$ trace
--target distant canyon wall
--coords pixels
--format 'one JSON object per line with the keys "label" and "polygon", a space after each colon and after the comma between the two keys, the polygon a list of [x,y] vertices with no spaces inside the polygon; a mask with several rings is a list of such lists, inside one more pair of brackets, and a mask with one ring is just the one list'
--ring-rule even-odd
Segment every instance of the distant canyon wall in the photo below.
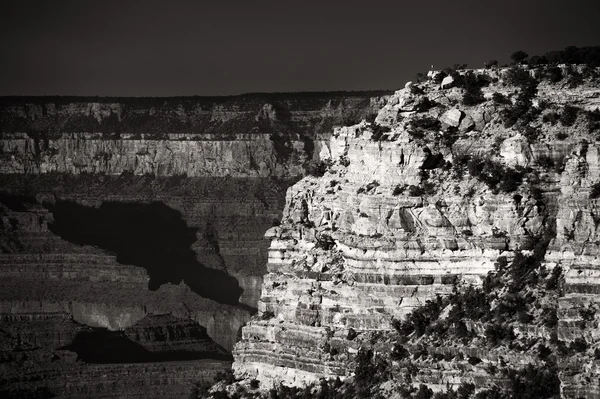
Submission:
{"label": "distant canyon wall", "polygon": [[[56,285],[47,291],[49,308],[69,311],[81,322],[117,329],[126,327],[150,312],[168,312],[193,318],[207,327],[210,337],[230,350],[241,327],[257,304],[266,263],[268,242],[263,239],[264,232],[280,219],[287,187],[319,163],[319,154],[334,126],[358,121],[376,113],[385,103],[386,92],[254,95],[216,98],[125,99],[45,98],[0,98],[0,193],[17,198],[27,198],[24,209],[12,209],[5,203],[3,209],[3,273],[14,279],[13,283],[35,286],[36,279],[47,279],[38,271],[41,265],[60,263],[59,271],[48,271]],[[99,243],[104,238],[96,237],[80,248],[51,227],[75,211],[58,214],[49,209],[60,204],[86,207],[90,212],[109,202],[117,204],[162,204],[181,215],[181,221],[197,236],[190,246],[198,265],[234,277],[241,289],[238,308],[193,296],[198,294],[185,288],[185,276],[170,276],[172,288],[164,286],[157,291],[147,291],[153,273],[138,267],[119,266],[119,253],[107,264],[90,264],[87,255],[107,254]],[[44,306],[29,306],[28,290],[5,290],[2,307],[4,312],[43,311]],[[163,289],[179,291],[190,298],[184,310],[159,299]],[[112,295],[87,296],[85,286],[105,287]],[[82,218],[81,224],[88,225],[78,234],[92,237],[96,227]],[[45,294],[38,294],[36,300],[46,302]],[[58,302],[51,299],[55,294],[62,299]],[[98,278],[94,273],[114,277]],[[159,221],[161,215],[149,215]],[[69,299],[69,291],[78,297]],[[81,281],[76,288],[72,280]]]}

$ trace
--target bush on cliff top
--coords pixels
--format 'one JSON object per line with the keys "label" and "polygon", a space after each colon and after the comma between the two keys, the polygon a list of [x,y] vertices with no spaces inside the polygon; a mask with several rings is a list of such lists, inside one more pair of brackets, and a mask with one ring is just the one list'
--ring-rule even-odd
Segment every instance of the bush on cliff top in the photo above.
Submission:
{"label": "bush on cliff top", "polygon": [[504,122],[505,127],[509,128],[518,123],[524,127],[536,118],[540,111],[538,108],[533,107],[532,101],[536,94],[538,82],[535,78],[531,76],[529,72],[520,68],[513,68],[509,69],[506,76],[506,80],[508,84],[519,87],[519,92],[515,104],[510,106],[503,110],[501,114]]}
{"label": "bush on cliff top", "polygon": [[600,46],[593,46],[581,47],[569,46],[562,50],[546,52],[544,55],[536,55],[530,56],[526,53],[522,51],[516,51],[511,55],[511,59],[514,63],[534,65],[555,64],[580,64],[592,67],[600,66]]}
{"label": "bush on cliff top", "polygon": [[495,192],[514,192],[520,187],[524,177],[528,170],[521,167],[514,168],[507,166],[501,164],[488,158],[482,158],[477,156],[465,155],[460,155],[455,158],[454,165],[454,171],[455,177],[460,178],[466,169],[471,176],[483,182],[491,189]]}
{"label": "bush on cliff top", "polygon": [[464,105],[471,106],[479,104],[485,101],[481,88],[486,86],[490,84],[488,76],[482,75],[475,75],[472,71],[468,71],[463,77],[462,81],[462,85],[465,89],[465,92],[463,96],[462,102]]}

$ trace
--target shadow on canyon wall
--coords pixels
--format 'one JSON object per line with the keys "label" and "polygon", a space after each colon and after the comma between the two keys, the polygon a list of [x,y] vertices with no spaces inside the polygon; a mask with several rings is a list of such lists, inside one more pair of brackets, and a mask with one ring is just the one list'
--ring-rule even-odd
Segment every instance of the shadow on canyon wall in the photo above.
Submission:
{"label": "shadow on canyon wall", "polygon": [[156,290],[163,284],[168,283],[179,284],[182,280],[197,294],[224,304],[237,305],[243,291],[236,279],[225,272],[207,267],[199,262],[191,246],[197,239],[197,229],[188,226],[182,218],[181,213],[159,202],[147,203],[105,202],[98,208],[89,207],[70,201],[59,201],[54,204],[44,204],[54,214],[54,222],[49,225],[50,230],[64,239],[79,245],[93,245],[117,254],[117,262],[144,267],[150,276],[149,289]]}
{"label": "shadow on canyon wall", "polygon": [[99,328],[89,331],[83,331],[78,333],[71,344],[62,348],[77,353],[77,358],[87,363],[128,363],[151,362],[180,361],[206,359],[223,360],[232,360],[232,355],[224,351],[222,353],[215,351],[194,351],[178,350],[155,352],[150,351],[140,344],[133,341],[121,331],[111,331]]}
{"label": "shadow on canyon wall", "polygon": [[11,194],[0,192],[0,204],[4,205],[12,211],[21,212],[28,210],[28,205],[37,203],[34,197],[25,195]]}

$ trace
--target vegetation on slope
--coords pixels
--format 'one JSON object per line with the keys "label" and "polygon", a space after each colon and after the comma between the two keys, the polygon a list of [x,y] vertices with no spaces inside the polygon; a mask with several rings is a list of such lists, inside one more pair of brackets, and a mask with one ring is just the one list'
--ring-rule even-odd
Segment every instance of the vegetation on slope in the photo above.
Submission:
{"label": "vegetation on slope", "polygon": [[[255,398],[259,397],[278,398],[384,398],[394,393],[405,399],[468,399],[549,398],[558,397],[560,386],[557,365],[558,357],[581,350],[581,342],[568,346],[556,337],[556,311],[558,296],[562,295],[561,269],[546,270],[540,261],[551,236],[540,237],[534,249],[527,253],[517,252],[511,263],[504,257],[499,257],[495,271],[489,273],[482,287],[457,287],[451,296],[438,297],[417,308],[402,321],[394,321],[395,333],[380,334],[375,341],[363,339],[364,347],[357,353],[354,377],[344,380],[324,380],[304,388],[281,386],[271,388],[267,392],[241,385],[235,385],[233,376],[220,376],[224,383],[211,396],[215,398]],[[463,371],[463,382],[456,388],[449,387],[436,393],[421,382],[423,368],[427,369],[432,362],[450,362]],[[509,352],[529,354],[535,361],[522,367],[507,359],[496,360],[498,354],[507,356]],[[476,385],[472,382],[481,374],[487,375],[491,383],[486,386]],[[547,331],[550,338],[525,332],[527,328]],[[237,386],[234,391],[223,389],[226,384]],[[194,392],[209,395],[207,387]],[[489,354],[488,360],[482,354]]]}
{"label": "vegetation on slope", "polygon": [[[555,235],[555,222],[552,215],[546,214],[544,235],[532,238],[530,247],[523,246],[512,255],[500,256],[481,287],[457,285],[451,295],[435,298],[415,309],[404,320],[394,320],[394,332],[352,333],[352,340],[364,346],[356,355],[354,376],[345,380],[324,380],[304,388],[250,386],[229,382],[228,389],[219,384],[212,397],[327,398],[385,398],[394,395],[404,398],[466,399],[553,398],[560,396],[559,361],[570,356],[594,350],[582,337],[568,343],[558,338],[558,300],[563,294],[563,277],[561,267],[547,269],[543,262],[546,248]],[[591,134],[600,129],[600,111],[587,112],[569,105],[560,107],[535,101],[540,84],[559,83],[571,88],[599,77],[595,55],[599,48],[569,49],[538,59],[519,52],[512,57],[515,64],[527,64],[538,67],[533,73],[517,65],[508,70],[500,83],[451,70],[444,71],[445,76],[452,75],[463,97],[459,102],[452,98],[449,105],[476,106],[488,101],[494,108],[499,125],[519,132],[531,142],[538,140],[548,127],[558,124],[565,128],[587,126]],[[445,126],[440,122],[438,105],[426,97],[419,104],[427,103],[397,118],[408,131],[410,139],[431,147],[444,146],[453,152],[452,164],[442,158],[430,169],[422,171],[423,182],[418,186],[397,186],[390,191],[394,197],[408,190],[411,195],[427,195],[435,191],[431,177],[462,179],[465,173],[483,183],[494,192],[513,193],[525,183],[527,192],[540,201],[541,212],[548,212],[536,184],[539,172],[533,169],[503,165],[496,157],[499,145],[494,145],[489,154],[476,155],[456,151],[455,143],[470,131]],[[394,140],[395,130],[370,120],[371,140]],[[561,173],[565,160],[539,158],[537,162],[543,168]],[[493,82],[513,90],[483,98],[481,89]],[[446,378],[455,386],[435,383],[435,377],[444,376],[440,369],[458,372]],[[587,66],[584,70],[555,65],[568,59]],[[590,198],[600,197],[600,188],[593,186]],[[591,315],[582,314],[583,321],[593,319],[593,309]],[[358,189],[365,195],[371,191],[368,186]],[[600,359],[600,348],[595,355]]]}

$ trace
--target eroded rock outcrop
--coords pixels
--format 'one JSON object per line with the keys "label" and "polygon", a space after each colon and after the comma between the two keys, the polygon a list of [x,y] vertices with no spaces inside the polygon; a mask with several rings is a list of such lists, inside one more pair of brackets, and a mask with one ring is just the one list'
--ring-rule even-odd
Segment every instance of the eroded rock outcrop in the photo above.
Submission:
{"label": "eroded rock outcrop", "polygon": [[[598,397],[596,352],[600,351],[597,335],[598,231],[596,198],[599,182],[597,128],[587,127],[598,107],[600,88],[595,77],[578,87],[535,81],[535,98],[518,99],[516,105],[500,100],[516,88],[508,70],[478,71],[468,77],[477,82],[477,74],[485,79],[480,98],[465,106],[464,89],[456,86],[444,90],[432,82],[410,85],[394,94],[373,122],[335,129],[328,143],[322,146],[321,156],[332,160],[328,172],[320,178],[306,177],[288,190],[281,225],[270,229],[265,236],[271,239],[267,274],[264,279],[258,314],[242,331],[242,340],[235,345],[233,369],[240,379],[258,378],[264,387],[286,384],[302,386],[323,378],[352,377],[355,355],[361,346],[373,347],[377,351],[391,351],[391,346],[377,346],[378,339],[392,331],[393,320],[399,320],[427,301],[470,285],[481,286],[488,273],[498,269],[498,263],[534,259],[540,270],[564,272],[564,294],[534,293],[543,297],[532,317],[507,322],[519,342],[530,342],[530,347],[547,339],[557,348],[584,336],[586,344],[577,354],[567,351],[558,362],[561,390],[565,397]],[[444,343],[448,360],[460,354],[462,361],[418,361],[409,383],[424,383],[438,390],[465,382],[474,382],[478,389],[504,383],[508,377],[494,376],[494,366],[537,364],[540,360],[515,347],[488,346],[484,338],[469,345],[460,340]],[[560,116],[566,105],[577,105],[580,118],[570,122],[552,123],[551,115]],[[485,336],[485,326],[475,323],[466,327],[472,334]],[[517,112],[530,112],[528,122],[510,122]],[[515,111],[520,100],[537,104],[524,111]],[[558,315],[558,325],[546,317],[553,312]],[[538,313],[547,320],[543,324],[534,324]]]}

